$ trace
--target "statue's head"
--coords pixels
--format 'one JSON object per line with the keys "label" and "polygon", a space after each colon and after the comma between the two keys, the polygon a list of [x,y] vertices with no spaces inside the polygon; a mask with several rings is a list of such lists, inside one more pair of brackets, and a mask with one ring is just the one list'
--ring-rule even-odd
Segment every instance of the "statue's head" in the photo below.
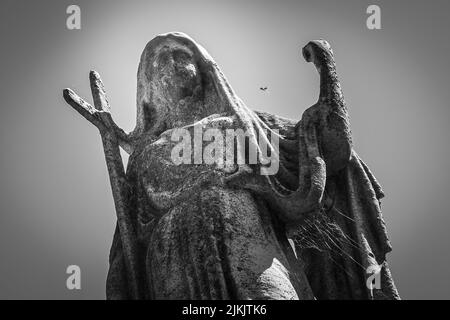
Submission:
{"label": "statue's head", "polygon": [[137,126],[135,130],[138,134],[146,131],[159,132],[177,126],[182,126],[216,112],[220,107],[220,102],[214,102],[212,96],[217,96],[217,89],[222,76],[217,66],[206,51],[189,37],[182,33],[175,32],[160,35],[151,40],[146,46],[142,54],[137,75]]}
{"label": "statue's head", "polygon": [[320,66],[326,63],[334,61],[334,57],[333,52],[329,43],[325,40],[321,39],[322,40],[316,40],[310,41],[307,45],[303,47],[302,52],[304,59],[308,62],[313,62],[316,66]]}
{"label": "statue's head", "polygon": [[201,78],[197,64],[194,58],[194,54],[189,47],[171,39],[160,44],[155,49],[151,68],[150,81],[154,82],[154,88],[157,93],[159,99],[172,103],[178,103],[180,100],[193,95],[194,91],[201,83]]}

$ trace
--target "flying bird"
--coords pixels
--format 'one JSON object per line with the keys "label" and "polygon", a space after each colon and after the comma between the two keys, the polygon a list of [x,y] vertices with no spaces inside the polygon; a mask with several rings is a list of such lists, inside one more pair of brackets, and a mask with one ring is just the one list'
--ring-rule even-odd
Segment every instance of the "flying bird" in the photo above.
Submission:
{"label": "flying bird", "polygon": [[265,91],[266,91],[268,87],[260,87],[260,90]]}

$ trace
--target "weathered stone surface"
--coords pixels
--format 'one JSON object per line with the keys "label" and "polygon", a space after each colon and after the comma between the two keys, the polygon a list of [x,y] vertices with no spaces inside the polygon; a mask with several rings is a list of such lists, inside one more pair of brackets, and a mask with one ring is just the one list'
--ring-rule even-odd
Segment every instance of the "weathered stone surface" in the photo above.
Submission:
{"label": "weathered stone surface", "polygon": [[[336,73],[333,54],[325,41],[311,41],[303,50],[305,59],[314,63],[321,76],[321,89],[318,103],[306,110],[299,122],[269,114],[250,110],[236,95],[216,64],[204,49],[183,33],[170,33],[156,37],[148,43],[142,55],[138,73],[137,104],[137,126],[128,136],[116,126],[108,116],[97,117],[82,100],[65,92],[66,100],[103,132],[107,132],[116,139],[113,147],[105,145],[111,180],[125,179],[122,189],[112,182],[115,198],[120,197],[118,208],[127,217],[125,222],[119,218],[111,250],[107,289],[107,299],[147,298],[147,299],[341,299],[399,298],[385,260],[390,248],[378,201],[384,196],[375,178],[353,149],[347,110]],[[258,154],[267,146],[279,159],[279,170],[273,175],[262,175],[264,164],[175,164],[171,154],[178,142],[172,139],[174,131],[182,127],[193,134],[197,128],[213,128],[225,134],[229,129],[242,129],[249,133],[248,140],[256,146]],[[126,176],[113,170],[118,159],[111,151],[119,144],[130,153]],[[381,270],[381,289],[370,290],[366,285],[366,269],[378,266]],[[99,96],[96,104],[106,104]],[[280,143],[272,143],[274,134]]]}

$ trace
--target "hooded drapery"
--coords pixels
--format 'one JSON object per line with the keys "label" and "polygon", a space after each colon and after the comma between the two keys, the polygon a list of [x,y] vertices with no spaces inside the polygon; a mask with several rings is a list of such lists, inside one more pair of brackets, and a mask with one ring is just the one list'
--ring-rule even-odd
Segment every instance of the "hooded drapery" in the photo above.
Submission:
{"label": "hooded drapery", "polygon": [[[298,184],[298,153],[295,130],[296,122],[272,115],[252,111],[238,98],[217,65],[205,50],[186,35],[179,33],[159,35],[148,43],[141,57],[138,73],[137,98],[137,125],[131,135],[134,147],[128,163],[127,176],[130,191],[128,207],[139,242],[137,252],[140,298],[164,299],[337,299],[398,298],[386,261],[386,255],[390,248],[380,210],[381,188],[362,160],[353,152],[348,165],[334,176],[326,177],[326,189],[332,202],[324,214],[333,225],[338,227],[345,240],[330,248],[318,246],[292,245],[286,234],[287,225],[268,198],[240,187],[236,180],[231,188],[223,179],[242,170],[239,165],[224,169],[208,164],[174,165],[168,156],[175,145],[169,136],[175,128],[183,127],[191,130],[194,124],[207,128],[230,129],[242,129],[248,133],[249,143],[255,145],[259,155],[266,146],[279,165],[279,170],[270,178],[287,190],[294,189]],[[107,299],[126,299],[130,297],[119,232],[116,228],[110,255],[110,267],[107,283]],[[381,289],[367,287],[368,268],[373,270],[381,268]],[[251,165],[257,183],[266,184],[266,177],[260,175],[264,164]],[[277,136],[278,146],[270,137]]]}
{"label": "hooded drapery", "polygon": [[[339,231],[343,233],[344,239],[335,239],[331,244],[332,248],[322,248],[312,240],[311,246],[297,245],[296,250],[298,255],[306,265],[305,270],[310,284],[316,298],[321,299],[400,299],[385,257],[392,250],[381,211],[381,200],[384,194],[380,185],[368,167],[353,149],[350,159],[346,167],[337,174],[327,178],[326,191],[330,196],[332,203],[325,213],[328,220],[339,227]],[[294,129],[297,121],[291,120],[262,112],[256,112],[260,119],[273,129],[277,129],[283,135],[283,139],[290,140],[295,139]],[[297,167],[296,159],[287,154],[295,154],[290,145],[280,142],[280,155],[281,161],[285,161],[285,166],[292,170]],[[368,284],[368,278],[375,273],[379,275],[379,289]]]}

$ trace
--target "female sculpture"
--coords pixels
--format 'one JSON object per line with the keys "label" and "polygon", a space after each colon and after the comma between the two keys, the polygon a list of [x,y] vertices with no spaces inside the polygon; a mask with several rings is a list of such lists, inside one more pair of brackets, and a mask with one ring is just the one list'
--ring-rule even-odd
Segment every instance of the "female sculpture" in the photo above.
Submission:
{"label": "female sculpture", "polygon": [[[252,111],[238,98],[215,63],[205,50],[184,34],[170,33],[156,37],[148,43],[142,55],[138,73],[137,106],[137,124],[135,130],[127,136],[108,118],[105,125],[120,145],[130,153],[126,177],[128,189],[126,199],[128,231],[132,236],[132,264],[127,263],[129,246],[124,244],[122,227],[117,228],[110,254],[110,267],[107,283],[107,297],[111,299],[141,298],[158,299],[281,299],[398,298],[385,261],[385,254],[390,250],[379,208],[382,193],[374,177],[352,149],[347,113],[336,77],[327,83],[323,79],[319,103],[306,111],[299,123],[271,115]],[[220,132],[241,129],[247,133],[248,145],[255,145],[259,160],[267,147],[276,157],[278,172],[268,174],[264,163],[231,163],[224,161],[225,165],[192,162],[175,164],[171,153],[178,142],[173,140],[174,131],[180,128],[192,133],[199,127],[203,130],[214,129]],[[318,57],[325,54],[334,68],[331,51],[325,42],[311,42],[304,50],[305,59],[314,62],[322,75],[334,75],[321,68]],[[366,285],[366,269],[372,266],[381,266],[381,288],[372,291]],[[73,106],[73,100],[66,94],[66,98]],[[326,94],[332,99],[323,100]],[[333,232],[331,226],[340,232]]]}

